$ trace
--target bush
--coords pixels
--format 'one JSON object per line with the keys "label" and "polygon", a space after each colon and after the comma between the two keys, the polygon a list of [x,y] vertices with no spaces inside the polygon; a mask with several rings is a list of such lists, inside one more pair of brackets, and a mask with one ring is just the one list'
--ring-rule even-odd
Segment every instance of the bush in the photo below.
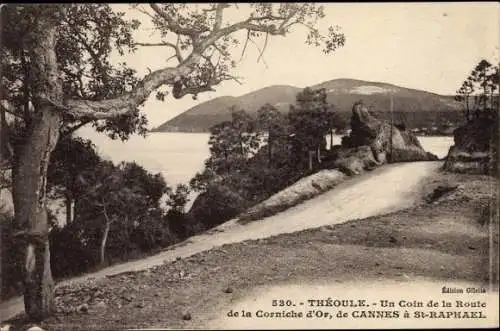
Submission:
{"label": "bush", "polygon": [[160,217],[156,219],[150,217],[143,220],[132,232],[130,239],[131,243],[135,244],[142,252],[149,252],[160,247],[166,247],[170,245],[175,244],[178,240],[177,236],[170,230],[168,222],[166,219]]}
{"label": "bush", "polygon": [[52,228],[49,236],[51,255],[51,267],[54,278],[58,278],[74,276],[82,273],[86,271],[90,268],[96,265],[96,260],[92,253],[84,246],[80,237],[78,234],[78,230],[74,224],[71,224],[62,228],[58,227]]}
{"label": "bush", "polygon": [[250,206],[250,202],[229,187],[221,184],[210,184],[205,192],[198,197],[190,210],[189,215],[195,219],[198,223],[202,223],[204,228],[211,228],[220,224],[236,216]]}

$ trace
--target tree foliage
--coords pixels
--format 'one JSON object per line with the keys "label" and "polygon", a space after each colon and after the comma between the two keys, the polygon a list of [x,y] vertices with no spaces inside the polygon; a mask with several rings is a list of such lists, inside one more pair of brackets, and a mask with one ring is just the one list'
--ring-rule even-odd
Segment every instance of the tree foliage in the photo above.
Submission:
{"label": "tree foliage", "polygon": [[[105,263],[105,252],[108,247],[115,252],[125,251],[129,249],[128,242],[133,231],[140,223],[157,214],[161,220],[160,199],[167,190],[167,185],[161,176],[148,174],[145,169],[134,163],[121,163],[116,167],[108,161],[103,161],[95,173],[93,180],[88,182],[85,189],[86,195],[80,200],[76,221],[84,223],[88,238],[98,241],[101,246],[101,263]],[[94,248],[98,243],[94,243]]]}
{"label": "tree foliage", "polygon": [[[32,39],[38,37],[33,32],[40,16],[49,15],[48,10],[65,12],[58,21],[57,40],[54,51],[57,59],[64,98],[80,100],[100,100],[114,97],[130,91],[137,85],[138,79],[134,70],[127,67],[126,63],[113,64],[110,58],[114,49],[121,54],[135,50],[132,35],[140,22],[124,20],[124,13],[115,13],[108,4],[70,4],[62,6],[8,6],[2,12],[4,22],[16,22],[16,24],[3,24],[4,47],[2,53],[3,84],[6,94],[2,96],[4,109],[13,117],[18,129],[29,132],[29,124],[34,120],[37,108],[42,100],[37,100],[35,92],[37,82],[34,78],[33,65]],[[61,132],[68,135],[89,122],[99,131],[107,133],[111,137],[125,139],[131,134],[138,132],[145,134],[147,121],[137,108],[130,112],[114,118],[99,120],[86,117],[77,117],[65,114]]]}
{"label": "tree foliage", "polygon": [[455,99],[463,103],[465,110],[465,117],[468,122],[475,118],[497,111],[498,107],[499,75],[499,65],[494,66],[483,58],[475,67],[470,74],[457,91]]}
{"label": "tree foliage", "polygon": [[257,112],[257,124],[259,131],[267,133],[266,142],[267,142],[268,158],[268,163],[270,167],[273,161],[272,155],[273,153],[273,149],[277,148],[285,142],[288,138],[288,129],[286,119],[279,111],[277,108],[269,104],[264,104]]}
{"label": "tree foliage", "polygon": [[164,217],[164,218],[168,223],[169,228],[174,235],[179,239],[185,239],[191,235],[195,234],[196,230],[193,226],[194,220],[187,216],[186,205],[189,202],[190,187],[184,184],[178,184],[175,190],[171,190],[168,194],[168,199],[167,204],[169,208]]}
{"label": "tree foliage", "polygon": [[75,202],[84,195],[84,183],[95,171],[95,170],[101,162],[101,158],[96,152],[95,147],[91,141],[80,138],[75,138],[67,136],[59,141],[51,155],[51,164],[48,168],[47,188],[51,199],[63,199],[66,207],[66,224],[72,223]]}
{"label": "tree foliage", "polygon": [[300,164],[305,159],[309,159],[309,168],[311,169],[312,165],[311,158],[311,152],[323,150],[326,148],[325,136],[330,130],[332,123],[329,110],[330,106],[327,101],[326,89],[314,90],[307,88],[297,94],[296,99],[296,106],[291,106],[289,114],[289,120],[293,137],[293,143],[294,153]]}
{"label": "tree foliage", "polygon": [[248,159],[254,155],[260,146],[260,137],[255,127],[255,121],[246,111],[239,109],[231,108],[231,121],[225,121],[215,125],[211,129],[211,133],[208,144],[209,144],[210,156],[205,162],[205,176],[218,175],[222,175],[234,171],[242,171],[244,168]]}

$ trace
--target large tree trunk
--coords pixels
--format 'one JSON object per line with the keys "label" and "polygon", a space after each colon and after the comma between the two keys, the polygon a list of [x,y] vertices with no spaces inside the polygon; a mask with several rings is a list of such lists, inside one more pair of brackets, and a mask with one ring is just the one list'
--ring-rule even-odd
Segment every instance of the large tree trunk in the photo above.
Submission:
{"label": "large tree trunk", "polygon": [[24,297],[25,311],[31,320],[38,321],[51,315],[54,311],[54,284],[51,273],[48,234],[49,228],[48,224],[46,188],[47,172],[50,155],[58,141],[62,116],[53,104],[63,103],[63,96],[55,52],[56,34],[55,21],[57,13],[54,8],[47,8],[47,15],[42,12],[36,26],[30,33],[29,44],[31,64],[31,77],[33,78],[35,113],[30,125],[26,130],[26,134],[22,146],[16,146],[13,175],[13,196],[16,222],[24,235]]}
{"label": "large tree trunk", "polygon": [[26,313],[32,320],[40,320],[52,314],[54,308],[53,283],[50,266],[50,257],[48,235],[48,224],[46,204],[46,185],[47,171],[50,155],[55,145],[59,135],[60,119],[59,114],[45,108],[41,117],[34,126],[31,136],[27,137],[22,149],[16,155],[13,180],[13,194],[16,222],[24,231],[25,237],[24,300]]}

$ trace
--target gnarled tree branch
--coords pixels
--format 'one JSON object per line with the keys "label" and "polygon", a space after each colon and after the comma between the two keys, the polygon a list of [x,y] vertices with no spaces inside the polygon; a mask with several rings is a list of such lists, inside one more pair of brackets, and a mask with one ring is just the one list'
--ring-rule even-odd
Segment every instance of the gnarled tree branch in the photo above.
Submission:
{"label": "gnarled tree branch", "polygon": [[[298,8],[286,15],[268,15],[257,17],[251,17],[247,19],[222,28],[223,10],[229,6],[222,3],[214,7],[215,13],[215,22],[212,30],[206,37],[200,37],[203,33],[209,31],[204,27],[197,29],[182,26],[170,15],[156,4],[149,4],[154,12],[165,21],[167,28],[178,35],[177,45],[167,42],[154,44],[142,43],[137,44],[147,46],[167,46],[173,48],[176,52],[176,56],[180,63],[177,67],[170,67],[157,70],[147,75],[132,91],[117,98],[99,101],[81,100],[67,100],[63,110],[77,118],[83,118],[96,120],[101,119],[109,119],[122,115],[131,114],[137,111],[137,107],[144,103],[152,92],[163,85],[179,86],[179,81],[196,70],[207,49],[212,46],[218,50],[221,55],[229,55],[215,43],[220,39],[233,33],[242,30],[250,32],[264,32],[268,36],[286,35],[291,25],[301,23],[299,19],[292,20],[301,9]],[[199,86],[184,86],[176,91],[174,97],[179,98],[187,94],[195,94],[207,91],[213,91],[212,86],[217,84],[224,80],[235,78],[229,75],[218,76]],[[180,53],[179,41],[180,35],[190,36],[193,42],[193,48],[190,55],[184,59]],[[259,61],[262,57],[265,49],[261,49],[256,45],[260,50]],[[251,42],[256,43],[250,38],[246,38]]]}
{"label": "gnarled tree branch", "polygon": [[134,45],[139,46],[149,47],[160,46],[164,46],[172,48],[175,52],[175,55],[172,57],[176,57],[180,64],[183,60],[183,58],[179,45],[180,37],[178,36],[176,44],[174,44],[170,42],[162,42],[154,43],[138,42],[134,43]]}
{"label": "gnarled tree branch", "polygon": [[164,11],[156,4],[150,4],[150,7],[154,10],[157,15],[165,20],[169,29],[174,33],[189,36],[195,39],[201,34],[209,31],[208,28],[202,28],[198,30],[197,29],[182,27],[174,18],[169,15]]}
{"label": "gnarled tree branch", "polygon": [[83,117],[94,120],[114,118],[118,116],[130,114],[135,112],[138,106],[144,103],[152,92],[162,85],[173,85],[181,77],[186,76],[194,70],[194,66],[201,60],[201,54],[197,53],[193,53],[177,67],[173,68],[171,67],[157,70],[147,75],[132,91],[117,98],[99,101],[83,100],[67,100],[65,105],[60,105],[67,113],[77,118]]}

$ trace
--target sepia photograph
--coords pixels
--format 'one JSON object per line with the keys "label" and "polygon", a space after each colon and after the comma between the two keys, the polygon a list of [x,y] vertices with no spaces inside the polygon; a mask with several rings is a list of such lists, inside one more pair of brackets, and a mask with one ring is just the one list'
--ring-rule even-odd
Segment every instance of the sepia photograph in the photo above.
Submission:
{"label": "sepia photograph", "polygon": [[0,3],[0,331],[98,330],[271,329],[499,328],[499,129],[500,3],[486,2],[417,2],[81,3]]}

